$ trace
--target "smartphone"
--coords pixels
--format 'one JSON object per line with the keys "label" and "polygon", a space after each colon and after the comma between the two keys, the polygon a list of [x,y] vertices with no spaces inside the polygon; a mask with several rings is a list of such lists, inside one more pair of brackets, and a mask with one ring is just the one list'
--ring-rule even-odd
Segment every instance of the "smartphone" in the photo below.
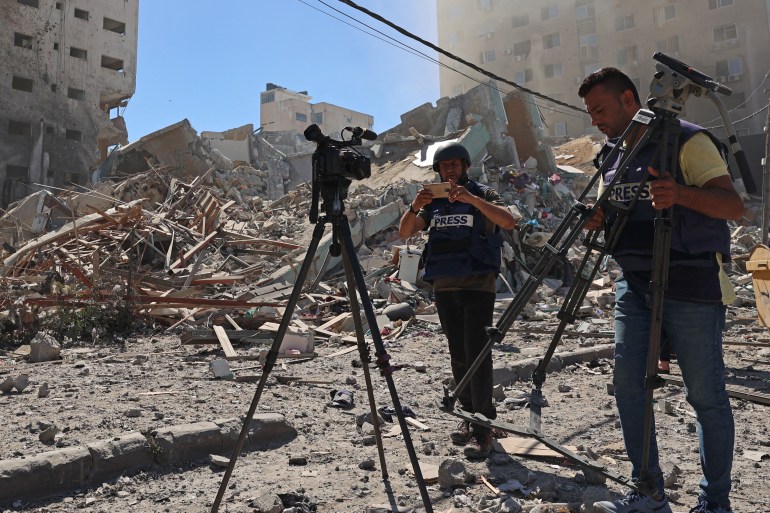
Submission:
{"label": "smartphone", "polygon": [[446,182],[440,182],[442,183],[437,183],[423,184],[423,188],[430,190],[435,198],[448,198],[451,187],[450,183]]}

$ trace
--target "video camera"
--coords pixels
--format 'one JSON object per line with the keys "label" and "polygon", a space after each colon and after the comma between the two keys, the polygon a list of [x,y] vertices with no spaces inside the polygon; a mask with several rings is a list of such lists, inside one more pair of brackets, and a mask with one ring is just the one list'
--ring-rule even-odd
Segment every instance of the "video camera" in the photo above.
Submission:
{"label": "video camera", "polygon": [[310,213],[310,221],[316,223],[318,218],[318,206],[319,192],[324,202],[324,206],[328,214],[340,214],[344,208],[342,202],[347,196],[347,190],[352,180],[362,180],[371,176],[371,160],[351,147],[362,144],[362,139],[375,140],[378,135],[372,131],[358,127],[347,127],[342,130],[341,135],[347,131],[352,133],[350,140],[334,140],[323,134],[318,125],[312,124],[304,131],[304,135],[307,140],[317,143],[317,147],[312,157],[313,180],[312,185],[312,203]]}

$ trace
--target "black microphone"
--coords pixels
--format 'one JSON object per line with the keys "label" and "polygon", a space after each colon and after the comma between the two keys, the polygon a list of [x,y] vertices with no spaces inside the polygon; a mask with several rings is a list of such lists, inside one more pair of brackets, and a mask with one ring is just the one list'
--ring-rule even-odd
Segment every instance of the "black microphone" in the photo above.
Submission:
{"label": "black microphone", "polygon": [[366,140],[376,140],[377,134],[370,130],[359,127],[351,128],[353,127],[345,127],[344,130],[351,131],[354,137],[359,137]]}

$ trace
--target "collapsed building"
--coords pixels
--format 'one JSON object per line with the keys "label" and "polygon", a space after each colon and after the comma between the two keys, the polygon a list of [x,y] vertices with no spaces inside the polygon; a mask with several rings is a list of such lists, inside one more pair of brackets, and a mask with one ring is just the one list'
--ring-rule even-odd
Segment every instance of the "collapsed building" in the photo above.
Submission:
{"label": "collapsed building", "polygon": [[[13,329],[23,329],[20,312],[42,312],[63,304],[125,304],[154,323],[168,326],[208,324],[231,313],[242,324],[275,319],[275,309],[289,294],[303,262],[312,230],[309,219],[314,181],[311,159],[316,145],[288,132],[264,132],[247,125],[222,132],[197,132],[186,119],[113,150],[90,177],[90,186],[54,194],[44,189],[12,205],[0,219],[0,278],[12,293],[0,303],[6,319],[16,318]],[[565,144],[553,154],[529,98],[514,93],[503,98],[494,83],[482,84],[462,96],[426,104],[402,115],[400,124],[357,149],[371,159],[371,177],[351,183],[345,210],[363,268],[372,274],[371,287],[385,302],[404,297],[385,284],[385,278],[411,283],[414,294],[423,289],[421,302],[430,303],[430,287],[419,279],[417,266],[408,269],[404,255],[419,254],[425,239],[399,240],[397,222],[422,184],[437,180],[432,167],[433,152],[442,141],[460,141],[472,156],[471,178],[496,188],[520,221],[517,229],[504,233],[504,261],[497,290],[513,294],[525,279],[554,229],[560,224],[593,175],[592,158],[599,142],[588,137]],[[323,283],[340,275],[340,258],[330,255],[332,233],[326,233],[311,263],[312,288],[334,295],[336,286]],[[573,263],[579,261],[579,248],[550,271],[557,288],[570,285]]]}

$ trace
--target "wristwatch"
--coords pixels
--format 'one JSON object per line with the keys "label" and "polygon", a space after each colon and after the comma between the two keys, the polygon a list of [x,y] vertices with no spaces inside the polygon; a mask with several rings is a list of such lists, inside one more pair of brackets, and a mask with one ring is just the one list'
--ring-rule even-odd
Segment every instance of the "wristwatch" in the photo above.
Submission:
{"label": "wristwatch", "polygon": [[415,215],[419,215],[419,210],[415,211],[415,209],[414,211],[411,203],[408,211]]}

